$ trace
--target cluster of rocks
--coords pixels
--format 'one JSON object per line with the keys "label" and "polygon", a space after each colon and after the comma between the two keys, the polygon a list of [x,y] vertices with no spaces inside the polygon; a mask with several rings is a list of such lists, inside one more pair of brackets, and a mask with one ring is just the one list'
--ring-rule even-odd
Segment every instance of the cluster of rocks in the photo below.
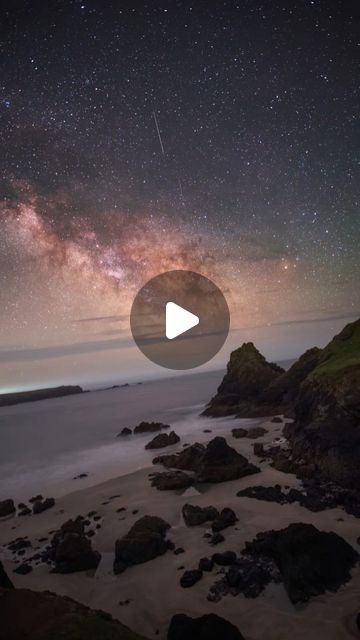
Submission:
{"label": "cluster of rocks", "polygon": [[322,482],[317,480],[303,480],[301,489],[292,488],[286,491],[282,490],[280,485],[270,486],[266,487],[262,486],[251,486],[239,491],[236,496],[245,497],[271,502],[275,502],[282,505],[296,502],[311,511],[316,512],[337,507],[341,507],[348,513],[356,517],[360,517],[360,492],[353,490],[352,491],[331,483]]}
{"label": "cluster of rocks", "polygon": [[160,422],[153,422],[141,421],[133,430],[128,427],[124,427],[118,435],[118,437],[130,435],[133,433],[136,434],[142,434],[151,433],[164,430],[165,429],[169,429],[170,425]]}
{"label": "cluster of rocks", "polygon": [[200,559],[198,568],[185,571],[180,580],[180,585],[184,588],[189,588],[201,580],[204,571],[209,572],[217,565],[221,568],[222,577],[211,586],[208,596],[208,600],[216,602],[229,593],[234,596],[242,593],[245,597],[256,598],[270,582],[283,582],[292,603],[305,602],[311,597],[330,591],[335,592],[351,578],[350,571],[358,561],[359,555],[344,539],[332,532],[323,532],[308,524],[297,523],[290,525],[284,529],[259,533],[252,542],[247,542],[240,556],[230,550]]}
{"label": "cluster of rocks", "polygon": [[6,517],[17,514],[19,516],[24,516],[33,514],[35,515],[41,513],[55,505],[55,498],[43,498],[40,494],[29,499],[29,503],[31,504],[31,508],[25,503],[19,503],[17,509],[15,505],[14,500],[8,499],[0,501],[0,517]]}
{"label": "cluster of rocks", "polygon": [[243,438],[256,439],[265,435],[268,431],[264,427],[258,426],[259,427],[254,427],[247,429],[239,427],[232,429],[232,436],[237,439]]}
{"label": "cluster of rocks", "polygon": [[28,537],[19,537],[4,545],[5,549],[12,554],[17,565],[13,572],[24,575],[32,571],[34,565],[47,564],[51,567],[51,572],[66,573],[94,569],[98,566],[101,556],[97,551],[93,550],[90,539],[101,526],[100,522],[101,518],[94,512],[90,512],[87,519],[80,515],[75,519],[66,521],[57,532],[51,531],[52,537],[50,541],[48,537],[42,537],[31,543]]}
{"label": "cluster of rocks", "polygon": [[208,522],[211,522],[211,528],[214,533],[219,532],[235,524],[239,520],[233,510],[229,508],[224,508],[220,513],[216,508],[211,506],[207,507],[202,507],[193,505],[186,503],[182,509],[182,514],[185,524],[189,527],[202,525]]}
{"label": "cluster of rocks", "polygon": [[[229,446],[224,437],[215,437],[206,446],[197,443],[186,447],[180,452],[175,454],[159,456],[153,460],[153,464],[161,464],[168,468],[176,469],[181,472],[188,471],[192,472],[196,475],[185,478],[185,474],[176,473],[176,478],[183,486],[178,488],[183,488],[195,482],[200,483],[217,483],[237,479],[251,474],[258,473],[260,469],[248,461],[248,459]],[[174,472],[152,474],[152,485],[160,489],[173,488],[174,482]]]}

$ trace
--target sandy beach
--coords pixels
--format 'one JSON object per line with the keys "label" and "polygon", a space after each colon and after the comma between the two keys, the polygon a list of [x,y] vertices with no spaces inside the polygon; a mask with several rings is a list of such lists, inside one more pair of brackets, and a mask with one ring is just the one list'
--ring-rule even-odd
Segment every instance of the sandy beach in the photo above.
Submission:
{"label": "sandy beach", "polygon": [[[299,483],[295,476],[277,471],[266,462],[260,462],[261,473],[230,482],[203,486],[200,492],[192,488],[183,493],[172,491],[159,491],[150,485],[148,474],[163,467],[149,463],[137,471],[68,493],[57,498],[54,507],[37,516],[3,518],[0,524],[0,546],[20,536],[28,536],[33,546],[21,557],[21,561],[48,543],[54,532],[68,519],[94,511],[100,516],[97,523],[101,525],[92,539],[93,547],[101,553],[102,559],[96,571],[62,575],[50,573],[47,564],[38,564],[29,575],[21,576],[12,572],[16,565],[10,552],[0,547],[1,559],[16,587],[46,590],[69,596],[91,607],[104,609],[136,631],[150,638],[165,640],[170,619],[174,614],[184,612],[195,617],[209,611],[217,613],[235,624],[247,640],[281,640],[286,639],[343,640],[356,637],[356,630],[352,627],[360,596],[360,568],[353,570],[352,579],[336,593],[313,598],[308,604],[297,606],[291,604],[282,584],[270,584],[258,598],[250,599],[240,595],[223,597],[219,604],[207,601],[208,588],[214,583],[219,567],[208,573],[191,589],[182,589],[179,582],[184,569],[195,569],[201,557],[210,556],[214,550],[203,536],[208,526],[186,527],[180,510],[186,502],[199,506],[231,507],[237,514],[238,524],[224,531],[226,540],[216,547],[216,551],[232,550],[240,553],[246,540],[252,540],[259,531],[284,527],[293,522],[311,523],[322,530],[336,532],[357,549],[359,527],[357,519],[338,508],[314,513],[296,504],[282,505],[236,496],[237,491],[252,485],[272,486],[277,483],[283,486],[297,487]],[[121,575],[115,576],[112,569],[115,540],[125,534],[138,518],[146,514],[160,516],[171,525],[168,536],[184,553],[176,556],[172,551],[147,563],[129,568]],[[211,419],[212,434],[203,432],[210,420],[199,418],[201,427],[190,442],[202,439],[203,443],[220,433],[227,438],[228,443],[259,466],[259,460],[254,457],[252,448],[253,440],[245,438],[238,440],[232,437],[231,428],[247,423],[260,424],[259,420]],[[266,435],[256,441],[270,443],[280,436],[283,425],[266,420],[260,422],[267,430]],[[147,434],[141,438],[144,446],[151,437]],[[184,439],[171,450],[181,450]],[[41,493],[47,494],[46,485]]]}

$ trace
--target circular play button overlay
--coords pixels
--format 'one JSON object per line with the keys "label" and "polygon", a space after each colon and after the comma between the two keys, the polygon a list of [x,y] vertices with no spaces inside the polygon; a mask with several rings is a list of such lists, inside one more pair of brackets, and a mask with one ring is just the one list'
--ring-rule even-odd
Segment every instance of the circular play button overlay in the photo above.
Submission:
{"label": "circular play button overlay", "polygon": [[137,345],[144,355],[154,363],[167,368],[179,370],[189,369],[202,365],[215,356],[225,342],[229,330],[230,316],[226,300],[220,289],[209,279],[195,272],[182,270],[176,270],[163,273],[148,281],[137,294],[132,305],[130,320],[133,337]]}

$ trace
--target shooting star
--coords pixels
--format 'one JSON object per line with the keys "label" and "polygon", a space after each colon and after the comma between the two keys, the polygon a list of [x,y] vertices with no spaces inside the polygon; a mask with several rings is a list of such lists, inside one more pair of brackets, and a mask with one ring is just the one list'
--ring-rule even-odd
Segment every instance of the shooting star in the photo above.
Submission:
{"label": "shooting star", "polygon": [[163,144],[159,127],[155,111],[153,111],[153,115],[156,127],[160,145],[161,147],[162,154],[165,155],[164,148]]}

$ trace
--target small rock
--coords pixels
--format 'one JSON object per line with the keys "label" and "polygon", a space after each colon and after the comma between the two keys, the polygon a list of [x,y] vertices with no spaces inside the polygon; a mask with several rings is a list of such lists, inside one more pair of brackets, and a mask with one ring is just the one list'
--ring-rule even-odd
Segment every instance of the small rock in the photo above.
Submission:
{"label": "small rock", "polygon": [[53,498],[45,498],[47,499],[40,500],[36,500],[33,505],[33,514],[39,514],[55,505],[55,499]]}
{"label": "small rock", "polygon": [[130,428],[126,427],[124,427],[121,432],[116,436],[118,437],[127,436],[132,434],[132,430]]}
{"label": "small rock", "polygon": [[33,570],[31,565],[24,563],[15,568],[13,572],[20,575],[25,575],[29,573]]}
{"label": "small rock", "polygon": [[212,571],[212,570],[214,566],[214,562],[213,558],[210,558],[204,557],[200,559],[199,564],[199,570],[204,571],[208,571],[206,572]]}
{"label": "small rock", "polygon": [[222,553],[217,553],[213,555],[213,561],[217,564],[221,566],[228,566],[232,565],[236,562],[237,558],[237,556],[235,552],[231,551],[226,551]]}
{"label": "small rock", "polygon": [[203,574],[201,570],[197,569],[193,570],[191,570],[185,571],[180,580],[180,585],[184,588],[188,588],[193,586],[201,579]]}

